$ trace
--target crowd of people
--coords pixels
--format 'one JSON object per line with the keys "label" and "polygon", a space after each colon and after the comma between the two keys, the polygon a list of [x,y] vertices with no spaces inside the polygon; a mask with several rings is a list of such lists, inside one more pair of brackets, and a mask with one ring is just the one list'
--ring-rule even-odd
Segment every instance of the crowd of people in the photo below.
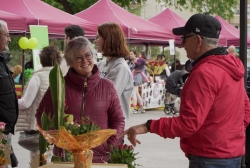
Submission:
{"label": "crowd of people", "polygon": [[[178,58],[172,64],[170,70],[165,55],[159,54],[154,61],[166,65],[160,76],[167,77],[176,70],[187,70],[190,74],[181,92],[180,116],[174,117],[164,117],[157,120],[150,119],[144,123],[133,126],[124,130],[131,113],[145,113],[144,105],[138,87],[142,84],[151,82],[150,76],[145,65],[149,62],[144,51],[137,54],[135,50],[129,51],[122,28],[117,24],[112,22],[104,23],[98,26],[95,42],[96,51],[92,44],[84,35],[84,31],[80,26],[72,25],[65,28],[64,55],[60,53],[57,47],[53,46],[44,47],[39,55],[42,68],[34,72],[23,92],[21,99],[17,99],[15,91],[15,81],[19,80],[22,70],[18,65],[13,75],[7,64],[11,59],[7,51],[10,38],[8,27],[5,21],[0,20],[0,121],[6,123],[6,129],[4,133],[7,137],[7,143],[11,145],[11,135],[18,131],[37,131],[36,123],[40,125],[43,112],[53,116],[54,112],[48,76],[54,65],[60,64],[65,79],[65,98],[67,106],[64,113],[73,115],[76,121],[80,121],[82,116],[89,117],[103,129],[117,129],[117,134],[112,136],[101,145],[93,149],[94,153],[93,162],[98,163],[108,162],[110,145],[117,146],[123,143],[123,139],[126,135],[128,139],[134,146],[141,141],[137,139],[139,134],[154,133],[164,138],[180,137],[180,146],[189,161],[189,168],[203,168],[211,166],[215,167],[240,168],[242,156],[246,155],[246,166],[250,165],[249,160],[250,150],[245,148],[245,137],[249,138],[249,134],[245,136],[245,129],[249,133],[250,111],[249,99],[244,86],[244,67],[235,51],[235,47],[231,46],[227,49],[222,47],[218,47],[218,40],[220,33],[221,25],[214,17],[203,14],[195,14],[187,22],[185,26],[173,29],[173,35],[182,36],[181,46],[186,49],[188,60],[183,66]],[[18,163],[13,152],[11,155],[12,167],[17,167]],[[55,146],[54,155],[63,156],[63,150]],[[102,54],[105,59],[97,62],[96,58],[97,52]],[[131,97],[133,101],[133,108],[129,108]],[[246,145],[248,148],[250,142],[246,141]],[[35,153],[31,151],[31,159]],[[135,108],[139,104],[139,109]]]}

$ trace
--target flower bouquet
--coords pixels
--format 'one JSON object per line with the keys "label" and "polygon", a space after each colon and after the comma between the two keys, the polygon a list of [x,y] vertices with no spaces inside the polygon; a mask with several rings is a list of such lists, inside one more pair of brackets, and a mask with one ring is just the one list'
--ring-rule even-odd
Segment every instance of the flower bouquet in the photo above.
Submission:
{"label": "flower bouquet", "polygon": [[146,64],[146,65],[148,72],[152,75],[160,75],[166,67],[166,66],[165,62],[151,61]]}
{"label": "flower bouquet", "polygon": [[132,145],[129,146],[125,144],[126,145],[120,145],[117,147],[109,147],[111,148],[110,155],[108,162],[111,163],[127,164],[128,166],[128,168],[135,168],[136,166],[140,166],[140,165],[135,163],[136,158],[137,160],[136,155],[139,153],[134,153],[134,149]]}
{"label": "flower bouquet", "polygon": [[[80,124],[72,122],[69,124],[65,126],[60,126],[62,127],[58,130],[43,131],[38,125],[39,130],[43,135],[48,142],[54,144],[58,147],[70,152],[73,154],[74,168],[90,168],[92,163],[93,153],[90,149],[96,147],[100,145],[108,139],[111,135],[116,134],[116,130],[111,129],[99,130],[98,129],[99,127],[90,122],[86,123],[85,124],[86,119],[82,119],[84,123],[80,123]],[[89,131],[92,130],[94,131]]]}

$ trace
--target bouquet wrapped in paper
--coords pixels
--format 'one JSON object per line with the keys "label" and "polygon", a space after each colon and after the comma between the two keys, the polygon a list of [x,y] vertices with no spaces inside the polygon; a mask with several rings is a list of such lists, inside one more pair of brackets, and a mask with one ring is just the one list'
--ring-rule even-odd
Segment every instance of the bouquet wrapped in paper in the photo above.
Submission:
{"label": "bouquet wrapped in paper", "polygon": [[70,152],[72,152],[74,161],[74,168],[90,168],[92,163],[93,153],[90,149],[96,147],[100,145],[108,139],[111,135],[116,134],[116,130],[111,129],[107,129],[95,131],[90,132],[78,135],[73,135],[67,130],[66,130],[64,126],[61,126],[59,130],[54,130],[46,131],[42,130],[38,125],[39,130],[43,135],[48,142],[51,143],[55,144],[56,146],[61,148]]}
{"label": "bouquet wrapped in paper", "polygon": [[162,61],[163,62],[155,61],[151,61],[146,64],[146,65],[148,72],[152,75],[160,75],[166,67],[166,63]]}

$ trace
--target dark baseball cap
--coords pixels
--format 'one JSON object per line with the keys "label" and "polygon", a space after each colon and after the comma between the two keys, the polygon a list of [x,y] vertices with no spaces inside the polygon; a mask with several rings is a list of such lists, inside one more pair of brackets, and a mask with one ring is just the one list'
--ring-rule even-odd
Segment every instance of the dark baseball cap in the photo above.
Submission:
{"label": "dark baseball cap", "polygon": [[191,32],[204,37],[213,38],[219,38],[220,33],[221,29],[221,25],[219,21],[214,17],[207,14],[196,14],[192,16],[191,16],[187,22],[186,23],[184,27],[181,27],[172,29],[173,34],[178,36],[179,35],[185,35],[191,33]]}

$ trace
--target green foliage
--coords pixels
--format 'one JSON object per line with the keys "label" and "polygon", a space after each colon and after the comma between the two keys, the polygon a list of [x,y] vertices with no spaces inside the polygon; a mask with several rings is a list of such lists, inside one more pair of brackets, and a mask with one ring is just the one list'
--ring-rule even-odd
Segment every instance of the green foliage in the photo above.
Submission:
{"label": "green foliage", "polygon": [[[41,153],[40,158],[40,165],[46,164],[44,162],[44,160],[43,155],[41,155],[45,153],[47,148],[49,144],[42,134],[40,132],[39,141],[39,145],[40,155]],[[42,121],[41,126],[42,130],[46,131],[50,129],[50,122],[49,118],[46,114],[46,113],[43,112],[41,120]]]}
{"label": "green foliage", "polygon": [[189,9],[191,12],[200,13],[204,13],[212,15],[217,14],[225,19],[229,19],[234,17],[233,16],[234,13],[232,9],[236,7],[239,3],[239,0],[174,0],[176,1],[168,0],[156,0],[159,2],[165,2],[167,6],[176,6],[174,7],[181,10],[185,10]]}
{"label": "green foliage", "polygon": [[[171,65],[169,64],[175,61],[174,60],[174,56],[172,55],[170,55],[170,51],[171,50],[168,49],[164,50],[164,55],[166,56],[166,60],[169,62],[168,65]],[[176,59],[180,59],[180,53],[179,52],[175,50],[175,55],[176,53],[175,57],[176,55]]]}
{"label": "green foliage", "polygon": [[58,130],[59,130],[60,126],[64,125],[63,124],[64,111],[65,93],[65,82],[59,65],[57,64],[50,72],[49,76],[49,80],[51,92],[53,104],[54,110],[54,119],[55,129]]}
{"label": "green foliage", "polygon": [[31,77],[34,70],[30,68],[29,68],[25,70],[24,69],[25,81],[25,86]]}
{"label": "green foliage", "polygon": [[[9,62],[9,66],[14,67],[16,65],[22,65],[22,61],[23,51],[19,46],[18,43],[18,39],[19,41],[20,36],[11,36],[11,41],[8,46],[9,46],[10,53],[12,57],[11,61]],[[26,50],[25,53],[25,62],[27,62],[31,59],[32,51],[33,50]]]}
{"label": "green foliage", "polygon": [[[217,14],[225,19],[229,19],[233,17],[233,10],[239,2],[238,0],[174,0],[176,1],[170,0],[156,0],[156,2],[165,2],[166,6],[173,6],[177,9],[184,10],[196,11],[198,11],[194,13],[207,13],[213,15],[213,14]],[[42,0],[45,2],[55,7],[65,11],[69,13],[74,14],[86,9],[98,1],[99,0]],[[137,15],[140,15],[140,10],[141,4],[145,2],[147,0],[113,0],[113,2],[133,13]]]}
{"label": "green foliage", "polygon": [[75,136],[90,132],[95,131],[101,130],[100,129],[100,127],[94,123],[94,121],[87,117],[82,117],[82,119],[80,123],[76,123],[72,122],[68,124],[67,122],[68,122],[70,115],[64,118],[64,126],[66,130],[70,132],[73,136]]}
{"label": "green foliage", "polygon": [[134,152],[134,149],[132,145],[129,146],[125,144],[126,145],[120,145],[117,147],[110,146],[110,156],[108,162],[109,163],[123,164],[127,164],[128,166],[128,168],[135,168],[136,166],[140,166],[140,165],[135,163],[137,153]]}
{"label": "green foliage", "polygon": [[[99,0],[41,0],[53,6],[66,12],[71,14],[75,14],[85,9],[86,9],[91,6]],[[135,11],[137,15],[139,14],[137,9],[138,9],[137,6],[144,2],[147,0],[111,0],[115,3],[122,7],[132,11],[132,12]],[[130,8],[131,4],[132,4],[133,7],[132,8]],[[137,4],[135,5],[133,5],[133,4]]]}

